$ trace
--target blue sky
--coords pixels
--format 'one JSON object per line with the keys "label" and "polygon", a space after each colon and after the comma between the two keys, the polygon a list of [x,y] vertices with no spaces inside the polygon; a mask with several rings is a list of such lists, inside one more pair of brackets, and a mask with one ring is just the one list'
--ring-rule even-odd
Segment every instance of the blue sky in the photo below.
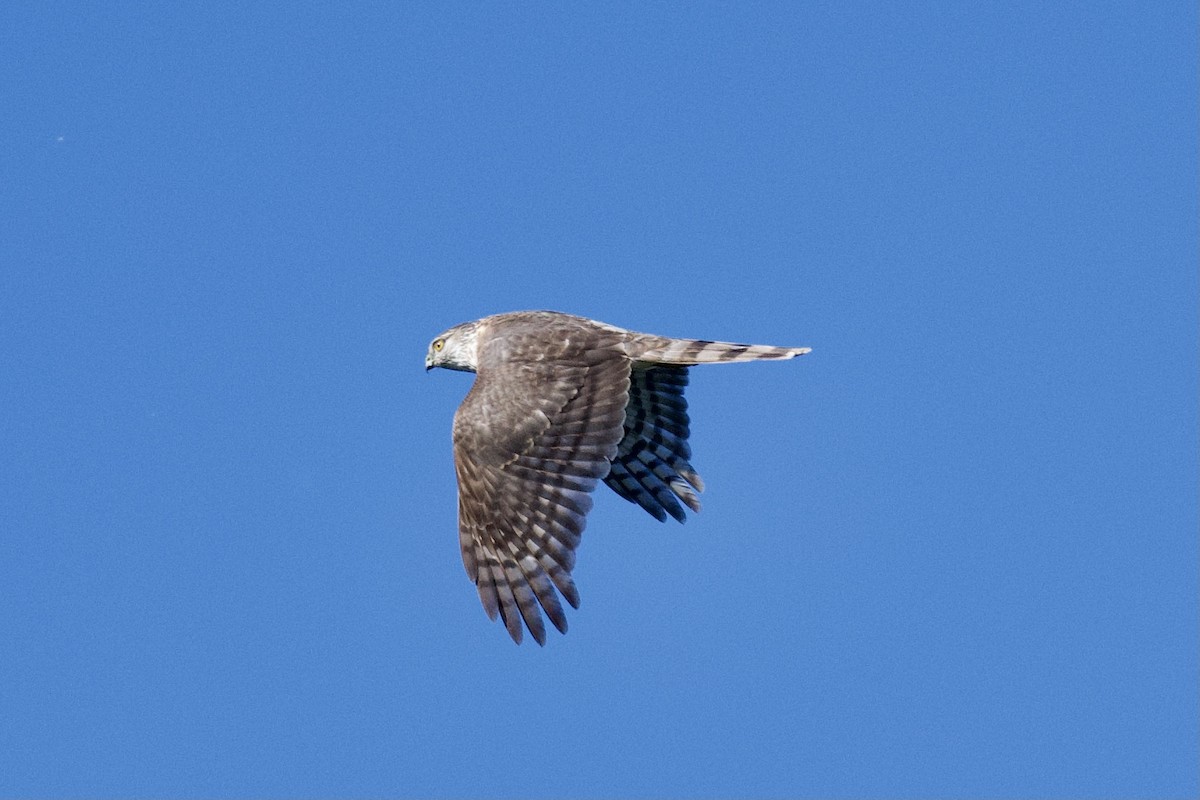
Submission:
{"label": "blue sky", "polygon": [[[1194,3],[933,3],[919,4],[607,4],[568,8],[526,4],[198,4],[7,4],[0,17],[0,711],[0,796],[358,796],[1195,797],[1198,778],[1197,313],[1197,18]],[[458,557],[449,423],[471,376],[422,370],[428,340],[461,320],[520,308],[555,308],[654,333],[813,347],[800,361],[696,368],[690,389],[695,463],[708,485],[701,515],[665,526],[601,487],[575,569],[583,601],[566,636],[516,648],[484,615]]]}

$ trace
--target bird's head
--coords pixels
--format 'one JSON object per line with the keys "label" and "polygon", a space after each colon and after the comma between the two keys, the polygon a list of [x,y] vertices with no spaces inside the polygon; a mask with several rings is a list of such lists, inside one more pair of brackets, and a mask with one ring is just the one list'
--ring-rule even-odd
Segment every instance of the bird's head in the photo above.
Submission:
{"label": "bird's head", "polygon": [[468,322],[453,327],[438,336],[430,343],[425,360],[426,370],[438,367],[455,370],[474,372],[477,367],[476,346],[477,322]]}

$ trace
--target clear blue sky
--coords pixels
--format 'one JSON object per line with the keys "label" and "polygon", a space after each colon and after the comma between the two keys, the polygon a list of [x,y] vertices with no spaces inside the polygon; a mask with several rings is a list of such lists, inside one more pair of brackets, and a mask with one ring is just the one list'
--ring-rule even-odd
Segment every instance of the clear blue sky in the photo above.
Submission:
{"label": "clear blue sky", "polygon": [[[5,4],[0,23],[0,796],[359,796],[1194,797],[1198,794],[1197,302],[1197,12],[1194,3],[943,3],[893,4],[372,4],[349,9],[278,4]],[[602,487],[575,570],[583,601],[566,636],[517,647],[483,613],[458,556],[449,424],[471,376],[422,370],[428,340],[461,320],[527,307],[565,310],[652,333],[813,347],[797,362],[696,368],[689,392],[706,509],[684,526],[659,523]]]}

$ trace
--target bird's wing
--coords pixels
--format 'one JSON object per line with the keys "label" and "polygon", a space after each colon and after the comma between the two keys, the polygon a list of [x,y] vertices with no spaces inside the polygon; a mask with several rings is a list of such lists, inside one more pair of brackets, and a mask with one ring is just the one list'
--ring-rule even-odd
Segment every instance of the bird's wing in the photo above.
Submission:
{"label": "bird's wing", "polygon": [[464,565],[490,618],[501,616],[509,634],[518,644],[522,638],[522,621],[539,644],[544,643],[545,631],[538,605],[562,633],[568,625],[554,588],[575,608],[579,599],[571,574],[594,487],[607,473],[622,437],[630,367],[617,335],[605,331],[557,330],[539,325],[513,325],[511,330],[490,331],[486,342],[481,342],[477,379],[455,416],[453,439],[459,494],[459,533]]}
{"label": "bird's wing", "polygon": [[687,519],[680,500],[695,512],[701,509],[696,492],[703,490],[703,482],[690,463],[689,420],[684,390],[688,382],[687,367],[659,366],[650,369],[640,365],[632,369],[623,436],[605,483],[622,497],[637,504],[662,522],[668,514],[681,522]]}

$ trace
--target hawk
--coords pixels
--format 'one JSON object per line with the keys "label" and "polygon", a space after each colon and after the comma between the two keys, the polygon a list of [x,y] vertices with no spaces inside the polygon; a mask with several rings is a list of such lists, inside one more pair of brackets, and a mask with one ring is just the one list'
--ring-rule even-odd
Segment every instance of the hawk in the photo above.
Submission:
{"label": "hawk", "polygon": [[500,616],[513,641],[520,644],[525,626],[540,646],[546,642],[542,611],[562,634],[568,629],[559,594],[576,609],[580,598],[571,575],[594,488],[599,480],[661,521],[670,516],[685,522],[684,506],[698,513],[704,484],[690,462],[689,419],[684,393],[690,365],[791,358],[810,352],[810,348],[780,347],[670,338],[634,332],[578,316],[548,311],[502,313],[451,327],[431,342],[426,357],[426,371],[436,367],[477,373],[474,383],[455,415],[452,441],[458,488],[459,537],[464,566],[490,619]]}

